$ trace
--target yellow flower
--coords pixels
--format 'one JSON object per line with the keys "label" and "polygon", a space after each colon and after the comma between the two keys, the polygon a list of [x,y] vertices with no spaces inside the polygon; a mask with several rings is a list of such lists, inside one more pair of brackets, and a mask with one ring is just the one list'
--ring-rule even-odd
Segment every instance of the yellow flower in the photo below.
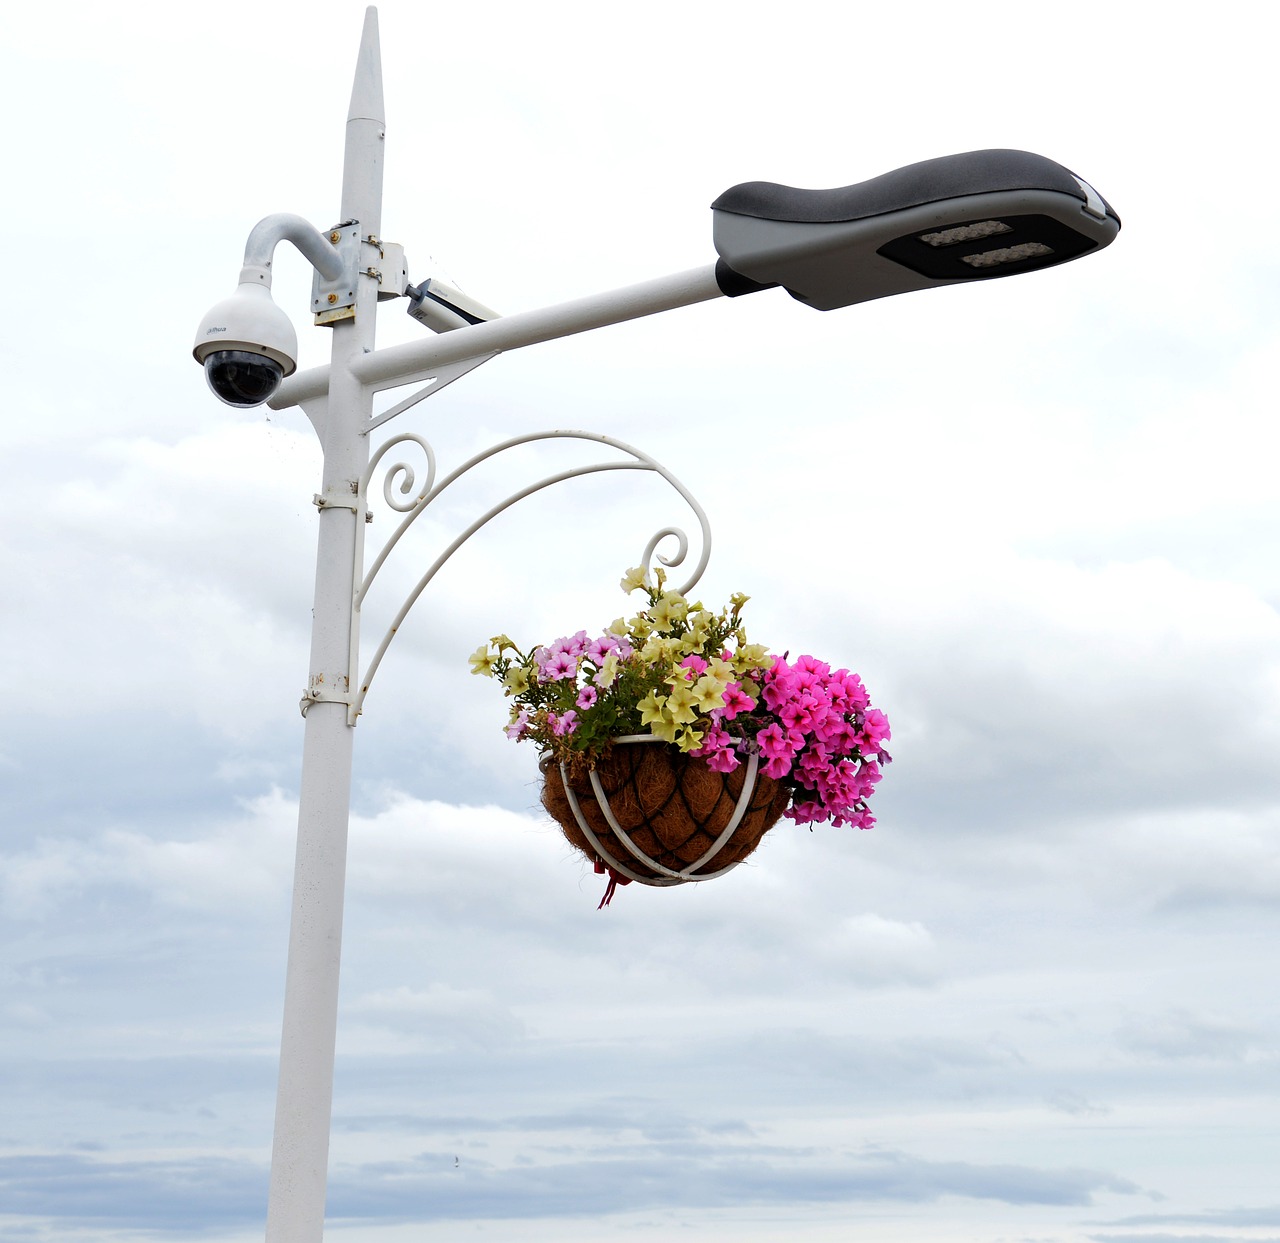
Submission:
{"label": "yellow flower", "polygon": [[529,671],[524,666],[514,665],[507,672],[503,679],[503,683],[507,688],[507,693],[511,695],[519,695],[528,689],[530,682]]}
{"label": "yellow flower", "polygon": [[709,637],[711,626],[715,619],[712,615],[705,612],[691,614],[687,620],[688,629],[685,636],[685,651],[701,651]]}
{"label": "yellow flower", "polygon": [[608,628],[608,632],[618,637],[624,637],[628,635],[628,631],[627,624],[624,618],[620,616],[611,623]]}
{"label": "yellow flower", "polygon": [[642,588],[646,585],[646,573],[644,567],[636,567],[626,571],[620,582],[621,589],[627,594]]}
{"label": "yellow flower", "polygon": [[678,642],[678,655],[682,656],[692,654],[702,655],[703,639],[691,632],[687,632]]}
{"label": "yellow flower", "polygon": [[763,667],[768,656],[768,650],[766,646],[761,644],[746,644],[737,651],[733,662],[736,669],[743,670]]}
{"label": "yellow flower", "polygon": [[695,705],[695,699],[692,689],[686,685],[677,684],[672,689],[671,693],[667,698],[665,706],[666,713],[672,721],[678,724],[688,724],[697,720],[697,711]]}
{"label": "yellow flower", "polygon": [[709,674],[704,674],[694,684],[691,691],[694,701],[701,712],[708,713],[724,706],[723,690],[724,686],[713,676]]}
{"label": "yellow flower", "polygon": [[651,727],[666,720],[665,711],[666,700],[658,696],[656,691],[652,691],[637,705],[640,711],[642,725]]}
{"label": "yellow flower", "polygon": [[730,598],[730,603],[735,613],[741,610],[750,597],[740,592],[732,594]]}
{"label": "yellow flower", "polygon": [[642,662],[649,665],[656,665],[670,662],[674,663],[676,659],[681,653],[681,644],[679,640],[669,636],[658,634],[652,634],[646,641],[640,652]]}
{"label": "yellow flower", "polygon": [[733,665],[717,656],[708,661],[706,676],[712,677],[720,684],[722,688],[735,679]]}
{"label": "yellow flower", "polygon": [[679,734],[675,740],[678,744],[681,751],[686,753],[697,749],[701,746],[704,737],[703,732],[687,725]]}
{"label": "yellow flower", "polygon": [[674,623],[684,619],[688,611],[687,600],[677,592],[666,592],[651,606],[650,614],[655,624],[662,629],[668,629]]}
{"label": "yellow flower", "polygon": [[676,741],[676,724],[665,717],[661,718],[650,723],[649,728],[651,734],[660,740],[670,743]]}
{"label": "yellow flower", "polygon": [[629,622],[630,633],[634,638],[643,640],[652,632],[653,626],[652,621],[646,612],[639,612]]}
{"label": "yellow flower", "polygon": [[473,674],[492,677],[494,672],[494,665],[495,657],[489,654],[488,644],[481,644],[469,658]]}
{"label": "yellow flower", "polygon": [[617,676],[619,660],[616,651],[609,651],[605,657],[594,679],[594,684],[602,689],[606,689],[612,685]]}
{"label": "yellow flower", "polygon": [[500,634],[490,639],[490,643],[497,651],[499,655],[504,651],[509,648],[518,650],[512,640],[506,634]]}

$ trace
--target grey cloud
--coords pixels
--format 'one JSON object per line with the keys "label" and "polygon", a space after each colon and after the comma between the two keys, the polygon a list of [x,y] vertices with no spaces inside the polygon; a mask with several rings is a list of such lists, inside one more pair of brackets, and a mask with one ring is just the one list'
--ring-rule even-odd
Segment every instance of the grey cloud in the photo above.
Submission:
{"label": "grey cloud", "polygon": [[1213,1226],[1244,1229],[1253,1228],[1280,1228],[1280,1203],[1258,1206],[1244,1206],[1200,1212],[1175,1212],[1126,1216],[1109,1221],[1108,1225],[1116,1227],[1148,1227]]}
{"label": "grey cloud", "polygon": [[629,1130],[656,1139],[688,1138],[700,1135],[753,1137],[756,1130],[741,1120],[699,1121],[662,1111],[653,1106],[642,1109],[634,1103],[615,1099],[596,1105],[557,1113],[499,1116],[417,1114],[377,1115],[337,1114],[334,1120],[335,1130],[366,1133],[393,1130],[425,1134],[444,1132],[459,1134],[538,1131],[583,1132],[616,1135]]}
{"label": "grey cloud", "polygon": [[[1140,1189],[1129,1181],[1091,1170],[1040,1171],[1026,1167],[931,1162],[892,1152],[799,1166],[782,1161],[763,1161],[723,1148],[692,1168],[666,1158],[593,1160],[538,1167],[523,1171],[482,1172],[476,1180],[452,1180],[448,1169],[433,1174],[403,1165],[396,1168],[398,1201],[422,1211],[432,1196],[443,1198],[440,1216],[489,1214],[508,1216],[591,1214],[659,1207],[664,1204],[703,1207],[757,1204],[887,1201],[922,1203],[953,1195],[1023,1205],[1088,1206],[1097,1193],[1137,1194]],[[341,1216],[376,1211],[377,1189],[364,1190],[365,1179],[359,1169],[338,1172],[333,1205]]]}
{"label": "grey cloud", "polygon": [[1091,1233],[1088,1237],[1096,1243],[1241,1243],[1244,1239],[1249,1243],[1280,1243],[1280,1236],[1200,1234],[1147,1232],[1143,1231],[1123,1234]]}
{"label": "grey cloud", "polygon": [[0,1156],[0,1198],[7,1213],[55,1219],[66,1225],[163,1230],[195,1237],[232,1225],[247,1224],[265,1213],[267,1178],[265,1167],[247,1161],[211,1157],[172,1161],[101,1161],[65,1154]]}
{"label": "grey cloud", "polygon": [[[799,1162],[792,1151],[765,1160],[745,1147],[709,1146],[637,1157],[605,1155],[559,1162],[514,1163],[504,1169],[471,1157],[456,1167],[452,1151],[425,1153],[410,1161],[338,1165],[330,1181],[329,1214],[334,1219],[377,1221],[580,1216],[677,1205],[688,1208],[869,1202],[928,1203],[950,1195],[1015,1205],[1089,1206],[1099,1193],[1138,1194],[1138,1186],[1110,1174],[1086,1170],[1039,1170],[1026,1166],[927,1161],[894,1151]],[[55,1219],[69,1225],[160,1230],[191,1236],[255,1220],[262,1211],[266,1177],[264,1166],[248,1161],[206,1157],[152,1162],[95,1160],[71,1154],[0,1157],[0,1187],[8,1212]]]}
{"label": "grey cloud", "polygon": [[1242,1059],[1260,1043],[1260,1034],[1245,1025],[1212,1015],[1196,1014],[1184,1009],[1173,1009],[1161,1015],[1132,1018],[1116,1031],[1118,1043],[1131,1053],[1163,1059],[1204,1059],[1234,1061]]}
{"label": "grey cloud", "polygon": [[1094,1102],[1082,1094],[1071,1089],[1059,1089],[1046,1096],[1046,1103],[1054,1110],[1077,1117],[1106,1115],[1113,1111],[1109,1106]]}

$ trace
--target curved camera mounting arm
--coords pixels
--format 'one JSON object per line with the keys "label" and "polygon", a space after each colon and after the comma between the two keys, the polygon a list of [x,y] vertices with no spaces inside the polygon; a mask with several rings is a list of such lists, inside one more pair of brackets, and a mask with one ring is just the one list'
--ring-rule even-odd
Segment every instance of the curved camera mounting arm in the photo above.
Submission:
{"label": "curved camera mounting arm", "polygon": [[197,331],[192,356],[203,366],[210,389],[224,403],[241,408],[253,408],[273,396],[284,377],[295,372],[297,364],[297,336],[290,318],[270,298],[274,249],[282,241],[289,241],[307,258],[322,279],[335,282],[347,275],[348,262],[332,239],[338,230],[326,236],[300,216],[282,213],[263,218],[252,230],[247,240],[237,291],[207,312]]}
{"label": "curved camera mounting arm", "polygon": [[262,218],[252,229],[246,243],[240,283],[256,279],[271,288],[271,269],[275,247],[282,241],[290,241],[327,281],[336,281],[342,278],[346,265],[330,236],[320,232],[304,218],[290,213],[278,213]]}

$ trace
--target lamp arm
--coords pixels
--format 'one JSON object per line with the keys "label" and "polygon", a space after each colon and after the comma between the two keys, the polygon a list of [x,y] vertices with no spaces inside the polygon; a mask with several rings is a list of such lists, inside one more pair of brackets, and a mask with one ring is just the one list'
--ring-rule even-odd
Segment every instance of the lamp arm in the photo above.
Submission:
{"label": "lamp arm", "polygon": [[[433,376],[447,365],[559,338],[725,296],[717,277],[717,265],[708,265],[635,285],[458,329],[431,338],[393,346],[362,355],[351,364],[357,381],[375,390],[395,387]],[[323,396],[329,389],[331,367],[321,366],[288,377],[268,403],[274,409],[285,409]]]}

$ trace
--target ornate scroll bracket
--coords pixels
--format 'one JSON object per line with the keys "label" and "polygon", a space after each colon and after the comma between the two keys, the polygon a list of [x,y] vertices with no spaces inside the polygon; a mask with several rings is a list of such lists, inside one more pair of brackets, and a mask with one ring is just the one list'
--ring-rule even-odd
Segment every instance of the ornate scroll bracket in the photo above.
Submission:
{"label": "ornate scroll bracket", "polygon": [[[473,456],[438,482],[435,451],[422,436],[406,432],[385,442],[372,457],[355,491],[355,512],[367,511],[369,494],[380,471],[385,471],[381,481],[382,498],[390,509],[404,516],[362,576],[365,552],[365,523],[358,523],[355,548],[355,581],[350,632],[350,670],[360,672],[360,625],[363,605],[380,570],[409,528],[445,490],[481,464],[509,450],[545,440],[571,440],[598,444],[614,451],[619,457],[566,469],[537,480],[490,507],[453,539],[420,577],[396,613],[368,663],[353,684],[348,705],[348,724],[354,725],[362,711],[364,700],[391,642],[420,595],[457,550],[488,523],[520,501],[557,483],[608,471],[640,471],[658,474],[677,492],[696,516],[701,536],[701,551],[689,577],[678,589],[686,595],[701,578],[710,556],[711,532],[706,514],[687,488],[668,469],[646,453],[626,443],[601,434],[579,431],[555,430],[514,437]],[[689,554],[689,538],[683,529],[672,525],[658,530],[646,544],[641,561],[647,576],[654,559],[667,568],[683,565]],[[413,465],[403,459],[383,465],[393,447],[413,445],[425,461],[425,476],[420,485]],[[676,541],[670,556],[657,551],[666,540]]]}

